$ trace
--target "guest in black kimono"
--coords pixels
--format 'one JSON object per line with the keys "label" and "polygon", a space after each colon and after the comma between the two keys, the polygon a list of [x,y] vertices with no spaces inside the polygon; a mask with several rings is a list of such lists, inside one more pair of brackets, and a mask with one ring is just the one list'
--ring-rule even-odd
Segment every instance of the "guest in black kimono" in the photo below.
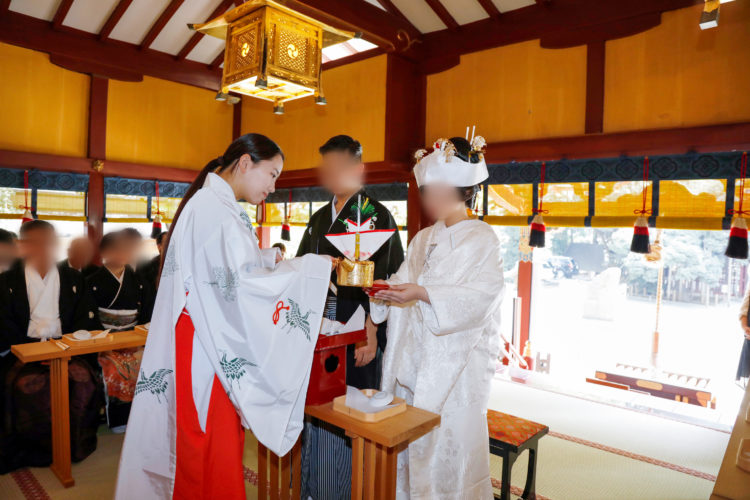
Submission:
{"label": "guest in black kimono", "polygon": [[59,263],[65,265],[82,273],[85,279],[100,268],[92,263],[94,255],[94,247],[92,242],[87,237],[76,238],[71,241],[67,251],[67,258]]}
{"label": "guest in black kimono", "polygon": [[18,258],[18,248],[16,235],[9,231],[0,228],[0,273],[7,271],[15,262]]}
{"label": "guest in black kimono", "polygon": [[146,308],[149,317],[152,312],[158,284],[159,273],[167,232],[161,232],[155,239],[156,245],[159,253],[154,257],[138,266],[137,271],[145,285],[148,287],[148,294],[150,298]]}
{"label": "guest in black kimono", "polygon": [[[107,233],[102,239],[100,245],[100,253],[103,260],[103,266],[85,281],[98,309],[98,317],[104,328],[116,331],[132,330],[136,325],[150,322],[150,311],[148,307],[151,301],[148,286],[129,264],[132,258],[132,243],[123,232]],[[124,431],[127,421],[143,350],[141,347],[100,353],[98,359],[102,368],[107,398],[107,417],[110,428],[117,432]]]}
{"label": "guest in black kimono", "polygon": [[[81,274],[67,266],[55,265],[54,259],[57,250],[58,242],[53,226],[46,221],[36,220],[24,223],[20,232],[20,248],[23,258],[0,276],[0,399],[0,474],[23,466],[45,466],[51,463],[51,437],[49,367],[40,363],[21,364],[10,351],[12,345],[20,344],[60,337],[62,333],[70,333],[80,329],[94,329],[98,327],[94,307]],[[101,405],[101,386],[91,365],[83,357],[72,357],[69,366],[71,441],[71,454],[74,461],[81,461],[96,448],[96,433]]]}
{"label": "guest in black kimono", "polygon": [[[310,253],[340,257],[344,257],[325,235],[348,232],[344,220],[356,216],[358,194],[363,204],[367,198],[374,209],[373,219],[376,229],[394,229],[398,226],[387,208],[372,198],[363,187],[364,173],[361,143],[346,135],[331,137],[319,150],[322,159],[319,170],[321,185],[333,195],[330,202],[313,214],[307,226],[298,250],[298,256]],[[302,493],[304,498],[311,497],[315,500],[349,498],[350,482],[351,447],[343,433],[325,426],[320,421],[306,421],[303,445]],[[385,326],[376,327],[367,316],[366,322],[367,340],[363,345],[349,345],[347,352],[346,383],[359,388],[380,388],[381,358],[386,343]],[[332,282],[326,303],[326,317],[345,324],[361,305],[369,314],[369,297],[358,287],[336,287],[336,272],[331,275]],[[391,237],[370,259],[375,262],[374,279],[384,279],[397,271],[404,259],[404,252],[397,230]]]}

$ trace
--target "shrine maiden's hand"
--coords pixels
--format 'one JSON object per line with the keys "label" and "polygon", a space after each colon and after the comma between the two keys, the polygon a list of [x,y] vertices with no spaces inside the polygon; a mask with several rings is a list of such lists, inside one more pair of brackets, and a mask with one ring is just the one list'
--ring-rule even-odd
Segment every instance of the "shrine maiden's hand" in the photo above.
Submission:
{"label": "shrine maiden's hand", "polygon": [[377,328],[368,315],[365,325],[367,334],[367,338],[365,342],[358,343],[355,348],[354,356],[355,360],[355,366],[358,367],[364,366],[368,364],[375,358],[377,351]]}
{"label": "shrine maiden's hand", "polygon": [[332,271],[336,269],[341,259],[339,258],[328,255],[320,255],[330,260],[331,262],[331,269]]}
{"label": "shrine maiden's hand", "polygon": [[750,327],[748,324],[747,320],[747,316],[743,316],[740,318],[740,322],[743,329],[744,335],[746,339],[750,339]]}
{"label": "shrine maiden's hand", "polygon": [[425,288],[416,284],[410,283],[405,283],[407,284],[391,285],[387,290],[378,291],[374,296],[374,298],[398,304],[402,304],[417,300],[422,300],[423,302],[430,303],[429,297]]}

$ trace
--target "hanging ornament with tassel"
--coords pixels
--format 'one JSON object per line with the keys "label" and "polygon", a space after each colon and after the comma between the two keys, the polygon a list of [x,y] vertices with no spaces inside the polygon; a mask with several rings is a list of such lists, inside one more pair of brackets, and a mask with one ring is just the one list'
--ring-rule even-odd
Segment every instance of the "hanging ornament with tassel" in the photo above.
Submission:
{"label": "hanging ornament with tassel", "polygon": [[540,190],[538,208],[533,210],[534,216],[530,227],[529,246],[537,248],[545,248],[545,239],[546,227],[543,220],[542,214],[549,212],[543,209],[543,203],[545,192],[545,180],[546,162],[542,162],[540,177]]}
{"label": "hanging ornament with tassel", "polygon": [[291,229],[289,221],[290,213],[291,209],[292,195],[292,191],[290,188],[289,193],[289,202],[284,204],[284,220],[281,227],[281,239],[285,241],[291,241]]}
{"label": "hanging ornament with tassel", "polygon": [[648,215],[652,215],[652,210],[646,208],[648,197],[648,187],[647,183],[649,176],[649,158],[644,156],[642,188],[642,208],[633,211],[638,216],[634,226],[634,233],[630,249],[631,252],[643,254],[648,254],[650,250],[649,232],[648,223]]}
{"label": "hanging ornament with tassel", "polygon": [[155,183],[155,190],[156,210],[153,214],[153,220],[152,227],[151,238],[156,239],[162,232],[162,226],[161,219],[162,213],[160,209],[159,181],[157,180]]}
{"label": "hanging ornament with tassel", "polygon": [[28,170],[24,170],[24,204],[18,207],[24,210],[22,217],[22,225],[27,222],[34,220],[34,217],[32,212],[32,208],[29,203],[29,175]]}
{"label": "hanging ornament with tassel", "polygon": [[725,256],[736,259],[748,259],[748,248],[747,225],[744,215],[750,212],[743,210],[743,202],[745,190],[745,182],[747,163],[747,153],[743,151],[741,159],[740,186],[738,208],[737,210],[731,209],[727,212],[734,217],[731,224],[729,240],[725,253]]}

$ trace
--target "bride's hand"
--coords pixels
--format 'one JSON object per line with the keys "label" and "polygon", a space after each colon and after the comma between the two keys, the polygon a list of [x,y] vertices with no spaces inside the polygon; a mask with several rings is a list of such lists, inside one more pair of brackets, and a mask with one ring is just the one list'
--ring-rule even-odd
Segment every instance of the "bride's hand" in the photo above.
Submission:
{"label": "bride's hand", "polygon": [[415,300],[420,300],[429,303],[429,297],[425,288],[419,285],[411,283],[405,283],[407,284],[391,285],[387,290],[378,291],[374,296],[374,298],[398,304],[402,304],[414,301]]}

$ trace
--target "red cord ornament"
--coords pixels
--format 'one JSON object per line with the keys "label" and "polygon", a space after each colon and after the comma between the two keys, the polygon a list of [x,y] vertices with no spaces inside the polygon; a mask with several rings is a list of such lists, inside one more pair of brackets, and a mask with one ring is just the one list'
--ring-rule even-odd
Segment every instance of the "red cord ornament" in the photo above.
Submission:
{"label": "red cord ornament", "polygon": [[741,170],[740,174],[738,210],[729,209],[727,214],[735,216],[732,221],[728,245],[725,251],[727,257],[738,259],[748,259],[748,253],[747,224],[744,216],[750,212],[743,209],[743,205],[745,189],[745,182],[747,166],[747,153],[743,152],[741,158]]}
{"label": "red cord ornament", "polygon": [[24,170],[24,204],[18,207],[24,210],[22,217],[22,225],[27,222],[34,220],[34,217],[32,211],[32,207],[30,206],[28,197],[29,195],[29,175],[28,170]]}
{"label": "red cord ornament", "polygon": [[643,169],[642,192],[642,208],[634,210],[634,214],[638,215],[634,227],[634,233],[630,249],[631,252],[645,254],[649,253],[650,245],[648,223],[648,216],[652,214],[652,209],[647,209],[648,193],[649,163],[649,159],[646,155],[644,159]]}
{"label": "red cord ornament", "polygon": [[543,209],[543,203],[545,191],[546,162],[542,162],[540,177],[540,194],[538,208],[533,210],[534,216],[530,225],[529,246],[537,248],[543,248],[545,245],[545,241],[546,227],[543,220],[542,214],[548,213],[548,211]]}
{"label": "red cord ornament", "polygon": [[155,192],[156,210],[153,214],[153,220],[152,227],[151,238],[156,239],[162,232],[162,228],[161,217],[163,214],[160,210],[159,181],[155,181]]}

